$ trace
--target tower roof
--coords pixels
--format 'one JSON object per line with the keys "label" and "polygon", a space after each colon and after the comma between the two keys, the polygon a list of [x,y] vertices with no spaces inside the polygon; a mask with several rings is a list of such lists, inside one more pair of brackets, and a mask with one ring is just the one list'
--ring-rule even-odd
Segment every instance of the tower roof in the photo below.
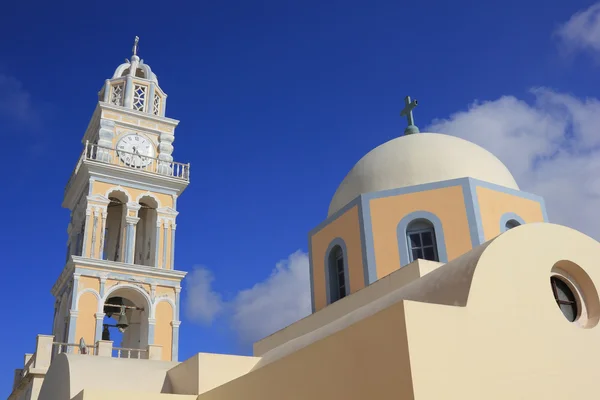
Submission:
{"label": "tower roof", "polygon": [[137,35],[134,40],[132,51],[131,61],[125,58],[125,63],[118,66],[113,75],[112,79],[129,76],[130,75],[135,77],[149,80],[158,84],[158,80],[156,76],[152,71],[149,65],[145,64],[143,59],[140,59],[137,53],[138,49],[139,38]]}
{"label": "tower roof", "polygon": [[432,133],[420,133],[403,136],[389,141],[377,147],[365,155],[351,170],[339,186],[330,204],[328,216],[330,216],[361,194],[459,178],[469,177],[510,188],[519,190],[517,183],[506,166],[490,152],[475,144],[460,138],[448,135]]}

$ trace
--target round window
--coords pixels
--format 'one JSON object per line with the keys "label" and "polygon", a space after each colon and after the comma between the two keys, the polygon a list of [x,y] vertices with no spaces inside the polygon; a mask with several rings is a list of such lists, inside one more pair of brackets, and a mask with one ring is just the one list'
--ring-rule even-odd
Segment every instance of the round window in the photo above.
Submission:
{"label": "round window", "polygon": [[551,277],[551,285],[554,297],[558,305],[566,319],[573,323],[577,318],[578,314],[578,307],[577,298],[567,283],[561,279],[555,276]]}

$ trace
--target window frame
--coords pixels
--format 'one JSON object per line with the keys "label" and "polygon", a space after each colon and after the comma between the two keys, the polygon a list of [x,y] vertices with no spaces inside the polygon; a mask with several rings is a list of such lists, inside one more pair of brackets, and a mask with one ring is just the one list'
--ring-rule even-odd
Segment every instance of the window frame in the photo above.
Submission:
{"label": "window frame", "polygon": [[[350,295],[350,285],[348,271],[348,263],[346,247],[344,241],[337,239],[332,241],[326,254],[326,286],[327,304],[330,305]],[[339,284],[341,278],[343,281],[343,286]]]}
{"label": "window frame", "polygon": [[[434,260],[429,260],[425,258],[421,259],[429,261],[439,262],[439,254],[436,236],[435,228],[432,223],[429,227],[417,228],[411,229],[412,223],[408,225],[406,232],[406,238],[408,250],[408,254],[410,262],[414,262],[416,260],[413,255],[413,250],[417,250],[419,249],[424,253],[424,249],[431,247],[433,248],[434,256]],[[432,237],[432,245],[423,246],[422,237],[422,233],[431,233]],[[410,236],[415,234],[419,234],[421,245],[418,247],[413,248],[411,241]],[[426,225],[419,220],[415,220],[416,224],[421,224]]]}

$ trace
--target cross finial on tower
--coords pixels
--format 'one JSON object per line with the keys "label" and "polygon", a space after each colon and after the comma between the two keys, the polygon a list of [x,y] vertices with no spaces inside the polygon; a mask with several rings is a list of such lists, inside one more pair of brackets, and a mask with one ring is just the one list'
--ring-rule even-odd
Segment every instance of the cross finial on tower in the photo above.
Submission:
{"label": "cross finial on tower", "polygon": [[410,96],[405,96],[405,108],[401,111],[400,116],[406,116],[408,121],[408,125],[404,132],[405,135],[416,133],[419,133],[419,129],[414,123],[413,110],[418,104],[417,100],[411,100]]}
{"label": "cross finial on tower", "polygon": [[133,56],[136,56],[137,54],[139,38],[138,36],[135,36],[133,48],[132,50]]}

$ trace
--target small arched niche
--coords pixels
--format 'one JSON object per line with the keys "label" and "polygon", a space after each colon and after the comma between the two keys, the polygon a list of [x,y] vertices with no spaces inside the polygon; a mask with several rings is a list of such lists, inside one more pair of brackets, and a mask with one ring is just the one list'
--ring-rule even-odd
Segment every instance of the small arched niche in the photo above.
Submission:
{"label": "small arched niche", "polygon": [[104,237],[103,259],[111,261],[123,261],[123,250],[125,231],[126,204],[128,200],[127,196],[123,192],[115,191],[108,195],[110,202],[107,207],[107,216]]}
{"label": "small arched niche", "polygon": [[420,218],[409,223],[406,230],[406,235],[410,262],[420,259],[435,261],[439,261],[439,254],[437,246],[437,240],[434,226],[428,219]]}
{"label": "small arched niche", "polygon": [[139,78],[147,78],[145,72],[142,68],[137,68],[136,71],[135,76]]}
{"label": "small arched niche", "polygon": [[139,220],[136,227],[135,254],[134,264],[149,266],[155,265],[156,245],[156,237],[157,213],[158,203],[152,196],[144,196],[139,201],[140,209],[138,213]]}

